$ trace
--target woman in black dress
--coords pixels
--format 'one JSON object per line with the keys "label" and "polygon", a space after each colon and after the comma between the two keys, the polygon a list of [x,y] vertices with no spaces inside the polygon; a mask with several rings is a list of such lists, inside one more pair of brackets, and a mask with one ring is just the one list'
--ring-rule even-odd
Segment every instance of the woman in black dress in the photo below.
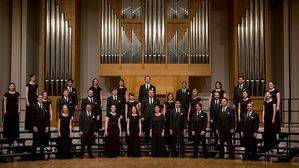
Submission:
{"label": "woman in black dress", "polygon": [[159,111],[161,110],[159,105],[156,105],[154,109],[155,110],[155,114],[153,116],[151,120],[151,125],[150,134],[152,138],[151,145],[151,156],[154,157],[159,157],[164,156],[164,150],[165,152],[163,140],[164,134],[165,122],[165,118],[161,112]]}
{"label": "woman in black dress", "polygon": [[132,111],[132,107],[134,107],[134,105],[137,109],[137,110],[139,117],[140,115],[138,108],[138,103],[135,99],[134,93],[129,93],[129,97],[126,103],[126,108],[125,115],[126,121],[130,115],[131,116]]}
{"label": "woman in black dress", "polygon": [[98,128],[96,129],[101,129],[102,127],[102,111],[103,103],[102,105],[103,99],[103,93],[102,89],[99,85],[99,80],[96,78],[94,78],[92,82],[92,87],[91,85],[90,90],[92,90],[94,94],[93,95],[93,99],[97,100],[99,104],[99,121],[101,121],[96,123],[99,125],[95,126]]}
{"label": "woman in black dress", "polygon": [[127,126],[128,144],[128,157],[140,157],[141,155],[140,143],[140,139],[142,131],[141,126],[142,128],[140,117],[137,112],[137,107],[135,106],[134,105],[131,109],[131,113],[128,117],[127,122]]}
{"label": "woman in black dress", "polygon": [[173,110],[175,108],[175,104],[174,97],[173,93],[168,93],[167,95],[167,99],[164,104],[163,113],[164,116],[166,121],[165,124],[165,142],[167,146],[170,146],[171,144],[171,139],[169,125],[170,116],[171,110]]}
{"label": "woman in black dress", "polygon": [[36,74],[31,74],[30,76],[30,80],[26,85],[26,107],[25,124],[25,130],[27,130],[32,131],[31,114],[31,106],[37,102],[38,89],[38,85],[36,83]]}
{"label": "woman in black dress", "polygon": [[47,92],[43,92],[43,104],[45,108],[46,109],[47,109],[48,114],[49,112],[50,117],[50,121],[52,121],[52,114],[53,116],[52,111],[52,105],[51,107],[52,100],[48,97],[48,93]]}
{"label": "woman in black dress", "polygon": [[110,109],[110,111],[107,115],[105,119],[105,130],[104,134],[105,138],[105,156],[110,157],[116,157],[120,155],[120,145],[121,129],[121,125],[119,116],[116,112],[116,106],[114,105],[112,105]]}
{"label": "woman in black dress", "polygon": [[191,119],[192,119],[194,114],[196,111],[196,104],[201,103],[202,99],[200,98],[198,94],[198,90],[197,89],[193,89],[192,92],[192,96],[190,100],[188,112],[187,118],[188,126],[188,141],[193,141],[193,139],[191,127]]}
{"label": "woman in black dress", "polygon": [[[242,94],[243,98],[244,99],[240,100],[238,107],[238,119],[237,128],[237,132],[240,132],[241,127],[242,123],[246,122],[244,120],[244,116],[247,115],[247,105],[250,103],[252,103],[252,99],[251,99],[246,91],[245,90]],[[244,139],[242,137],[240,140],[241,145],[245,144],[244,143]]]}
{"label": "woman in black dress", "polygon": [[67,105],[63,105],[61,114],[58,118],[58,138],[57,151],[57,158],[64,159],[72,158],[73,156],[71,152],[72,146],[71,133],[72,135],[72,118],[69,114],[69,110]]}
{"label": "woman in black dress", "polygon": [[264,136],[263,134],[264,142],[264,146],[265,152],[269,152],[272,148],[276,142],[276,137],[274,129],[275,118],[276,114],[276,103],[271,96],[270,92],[266,92],[265,97],[265,99],[263,107],[263,114],[264,132]]}
{"label": "woman in black dress", "polygon": [[222,98],[226,98],[226,94],[222,87],[222,83],[219,81],[218,80],[215,84],[215,89],[211,91],[209,99],[209,104],[211,104],[212,99],[213,101],[214,93],[217,92],[218,92],[220,96],[219,100],[220,99],[221,100]]}
{"label": "woman in black dress", "polygon": [[275,86],[274,82],[270,81],[268,84],[268,91],[271,95],[272,99],[273,97],[274,102],[276,102],[276,112],[274,128],[275,133],[277,133],[281,131],[281,112],[280,108],[281,102],[280,104],[281,100],[280,91],[275,88]]}
{"label": "woman in black dress", "polygon": [[10,83],[9,86],[9,91],[4,94],[4,104],[3,106],[4,110],[4,114],[3,133],[3,137],[8,139],[8,140],[10,144],[13,143],[13,139],[18,138],[19,138],[19,124],[20,104],[20,95],[17,91],[16,93],[16,87],[14,83]]}
{"label": "woman in black dress", "polygon": [[[118,88],[117,89],[117,96],[120,98],[121,102],[121,110],[120,108],[121,114],[125,114],[125,108],[127,97],[127,88],[125,86],[124,80],[122,79],[120,79]],[[121,124],[123,131],[126,131],[126,119],[121,117]]]}

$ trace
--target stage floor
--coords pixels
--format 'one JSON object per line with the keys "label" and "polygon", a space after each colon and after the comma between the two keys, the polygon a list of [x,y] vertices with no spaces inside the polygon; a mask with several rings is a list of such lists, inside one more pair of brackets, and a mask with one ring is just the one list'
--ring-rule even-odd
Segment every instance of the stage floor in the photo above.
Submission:
{"label": "stage floor", "polygon": [[54,159],[47,161],[30,161],[7,163],[0,163],[0,168],[84,168],[146,168],[151,168],[155,167],[164,168],[238,168],[242,167],[244,168],[248,167],[261,168],[267,167],[276,168],[286,168],[299,167],[299,162],[281,163],[268,162],[260,161],[252,161],[230,160],[204,159],[178,158],[152,158],[148,157],[136,158],[131,158],[121,157],[119,158],[104,158],[86,159],[82,159],[60,160]]}

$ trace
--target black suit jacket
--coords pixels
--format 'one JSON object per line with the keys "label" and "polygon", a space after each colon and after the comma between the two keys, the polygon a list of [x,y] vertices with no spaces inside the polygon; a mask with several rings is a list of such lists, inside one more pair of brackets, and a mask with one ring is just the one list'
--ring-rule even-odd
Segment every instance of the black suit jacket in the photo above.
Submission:
{"label": "black suit jacket", "polygon": [[154,108],[156,105],[160,105],[160,101],[159,100],[154,98],[154,99],[152,104],[149,103],[149,98],[148,98],[144,100],[141,105],[141,117],[144,117],[145,120],[151,119],[151,118],[155,112],[154,113]]}
{"label": "black suit jacket", "polygon": [[150,85],[149,89],[146,89],[146,85],[144,84],[140,86],[139,90],[139,94],[138,101],[141,103],[146,99],[148,98],[148,92],[149,90],[153,90],[154,92],[155,98],[156,96],[156,88],[155,86],[150,84]]}
{"label": "black suit jacket", "polygon": [[35,127],[37,127],[39,131],[42,130],[44,131],[46,127],[49,127],[50,125],[50,114],[45,107],[44,105],[43,108],[39,108],[41,107],[37,104],[39,103],[34,103],[31,109],[31,116],[32,128]]}
{"label": "black suit jacket", "polygon": [[211,102],[210,107],[210,116],[212,121],[213,119],[213,122],[216,122],[217,111],[218,111],[221,105],[220,104],[221,100],[219,99],[217,104],[215,101],[215,100],[214,98]]}
{"label": "black suit jacket", "polygon": [[170,114],[169,127],[172,131],[177,132],[181,131],[185,129],[186,129],[185,115],[185,110],[181,108],[180,108],[179,113],[175,111],[177,110],[175,109],[171,109],[170,112]]}
{"label": "black suit jacket", "polygon": [[191,120],[191,130],[196,132],[199,133],[202,131],[206,131],[207,123],[207,113],[206,113],[202,111],[197,115],[197,112],[195,112]]}
{"label": "black suit jacket", "polygon": [[259,128],[259,115],[254,111],[253,110],[250,116],[247,115],[247,114],[243,116],[244,118],[243,122],[241,126],[241,130],[244,134],[244,136],[249,137],[247,136],[251,137],[255,134],[253,133],[257,133]]}
{"label": "black suit jacket", "polygon": [[88,116],[86,110],[82,111],[81,112],[79,118],[79,130],[83,132],[84,133],[91,133],[95,132],[95,121],[96,117],[94,113],[92,112],[91,111],[91,116]]}
{"label": "black suit jacket", "polygon": [[81,105],[81,111],[87,110],[86,109],[87,104],[91,104],[92,108],[92,111],[97,117],[100,113],[99,109],[99,104],[98,100],[94,99],[93,98],[93,102],[90,102],[89,98],[86,98],[82,100]]}
{"label": "black suit jacket", "polygon": [[222,112],[222,108],[219,108],[217,113],[216,128],[218,130],[222,132],[230,132],[231,129],[235,129],[235,110],[231,108],[227,107],[225,112]]}
{"label": "black suit jacket", "polygon": [[73,110],[71,108],[75,106],[73,100],[70,98],[68,98],[68,102],[64,97],[63,95],[57,102],[57,104],[56,109],[58,114],[60,115],[62,110],[63,105],[67,105],[69,109],[69,110]]}
{"label": "black suit jacket", "polygon": [[[72,109],[73,107],[74,109],[75,105],[78,105],[78,96],[76,88],[72,87],[71,91],[69,91],[69,99],[70,97],[73,102],[73,104],[71,105],[73,105]],[[68,91],[68,88],[64,88],[67,89]]]}
{"label": "black suit jacket", "polygon": [[186,88],[186,92],[184,93],[183,94],[182,89],[178,89],[176,93],[176,100],[179,100],[181,102],[181,106],[184,108],[188,108],[184,110],[187,110],[188,109],[191,97],[191,90]]}
{"label": "black suit jacket", "polygon": [[117,96],[117,100],[115,100],[114,101],[113,96],[111,96],[107,98],[106,114],[109,114],[110,113],[110,109],[112,105],[115,105],[116,107],[116,113],[119,115],[124,115],[124,113],[122,113],[126,110],[120,109],[124,106],[122,106],[122,102],[120,98],[120,97]]}
{"label": "black suit jacket", "polygon": [[239,101],[242,99],[243,99],[243,92],[246,91],[249,95],[249,89],[247,85],[245,84],[244,83],[242,88],[239,87],[239,85],[235,86],[234,90],[233,103],[235,106],[238,106]]}

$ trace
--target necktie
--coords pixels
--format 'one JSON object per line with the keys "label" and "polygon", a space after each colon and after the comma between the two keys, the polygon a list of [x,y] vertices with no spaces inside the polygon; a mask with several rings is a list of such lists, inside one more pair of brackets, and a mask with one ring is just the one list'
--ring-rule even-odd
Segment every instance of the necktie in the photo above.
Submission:
{"label": "necktie", "polygon": [[93,99],[91,97],[90,102],[93,103]]}
{"label": "necktie", "polygon": [[42,104],[40,103],[39,105],[42,110]]}
{"label": "necktie", "polygon": [[114,96],[114,100],[117,100],[116,97],[117,96]]}
{"label": "necktie", "polygon": [[146,89],[149,89],[149,87],[147,83],[146,85]]}
{"label": "necktie", "polygon": [[153,104],[153,100],[154,99],[150,98],[150,104]]}
{"label": "necktie", "polygon": [[185,91],[187,90],[183,89],[183,93],[187,92]]}

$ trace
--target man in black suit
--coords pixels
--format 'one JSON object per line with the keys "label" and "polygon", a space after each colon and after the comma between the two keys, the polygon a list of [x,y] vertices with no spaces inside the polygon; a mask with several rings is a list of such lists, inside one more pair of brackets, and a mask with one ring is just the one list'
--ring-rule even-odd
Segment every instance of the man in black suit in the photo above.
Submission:
{"label": "man in black suit", "polygon": [[40,147],[40,154],[39,158],[41,159],[45,159],[44,151],[44,147],[48,145],[50,129],[50,113],[48,112],[47,111],[46,107],[44,107],[43,102],[43,96],[39,94],[37,100],[38,102],[32,106],[32,110],[31,117],[33,132],[33,148],[32,146],[33,152],[33,159],[36,159],[36,151],[37,147]]}
{"label": "man in black suit", "polygon": [[245,80],[244,76],[238,76],[238,84],[239,85],[235,86],[234,90],[233,103],[233,108],[238,109],[238,105],[241,99],[242,100],[243,98],[243,93],[245,90],[248,94],[249,93],[249,89],[247,85],[245,84]]}
{"label": "man in black suit", "polygon": [[160,103],[158,99],[154,98],[154,90],[149,90],[148,94],[148,98],[143,101],[141,105],[141,117],[143,122],[142,127],[143,125],[143,130],[145,133],[145,142],[148,143],[149,141],[150,128],[151,124],[151,119],[154,113],[154,108],[156,105],[160,105]]}
{"label": "man in black suit", "polygon": [[219,143],[218,142],[218,137],[216,133],[215,134],[216,129],[216,125],[217,117],[216,119],[217,113],[221,105],[220,95],[219,92],[216,91],[213,96],[213,99],[211,100],[210,107],[210,119],[211,137],[214,137],[215,139],[215,144]]}
{"label": "man in black suit", "polygon": [[57,101],[57,105],[56,108],[57,114],[59,114],[60,116],[62,109],[63,105],[67,105],[69,109],[69,111],[70,116],[74,117],[73,116],[73,113],[74,115],[73,111],[70,110],[72,106],[73,107],[74,106],[74,102],[73,101],[69,96],[69,91],[65,89],[63,92],[63,96]]}
{"label": "man in black suit", "polygon": [[259,118],[258,114],[254,111],[253,110],[253,105],[254,104],[251,103],[247,104],[247,111],[248,109],[247,115],[244,115],[244,121],[246,121],[242,123],[241,132],[241,137],[244,138],[245,151],[245,155],[243,158],[243,160],[256,160],[257,158],[257,134],[259,127]]}
{"label": "man in black suit", "polygon": [[219,134],[220,141],[219,152],[219,158],[223,159],[224,157],[224,142],[226,142],[229,150],[229,157],[230,159],[234,159],[234,147],[232,143],[232,135],[234,134],[235,130],[235,110],[231,108],[228,107],[228,99],[226,98],[222,98],[221,103],[221,109],[220,107],[217,113],[217,119],[216,123],[217,123],[216,129],[216,133]]}
{"label": "man in black suit", "polygon": [[92,104],[86,104],[86,106],[85,110],[82,110],[80,114],[79,121],[79,128],[81,139],[81,148],[80,152],[81,154],[81,158],[84,158],[84,151],[86,145],[88,149],[89,158],[93,158],[92,152],[91,149],[95,139],[96,134],[95,125],[95,119],[96,117],[92,110]]}
{"label": "man in black suit", "polygon": [[117,93],[117,89],[113,89],[111,93],[111,97],[110,95],[107,99],[106,114],[109,114],[110,112],[111,106],[114,105],[115,105],[116,109],[116,113],[121,116],[120,117],[122,120],[123,115],[124,117],[123,111],[125,111],[121,109],[122,105],[122,101],[121,101],[120,97],[117,96],[118,92]]}
{"label": "man in black suit", "polygon": [[171,139],[172,145],[172,154],[171,154],[174,158],[174,156],[178,156],[177,153],[176,148],[177,144],[180,148],[180,156],[183,157],[184,157],[185,144],[184,141],[184,134],[186,131],[186,122],[184,114],[185,114],[185,110],[181,108],[181,104],[179,100],[176,100],[175,105],[175,109],[171,109],[170,114],[170,119],[169,124],[170,134],[172,137],[172,141]]}
{"label": "man in black suit", "polygon": [[100,108],[99,106],[100,106],[97,100],[93,98],[94,94],[92,89],[88,90],[88,95],[86,99],[85,97],[82,101],[81,106],[81,111],[84,111],[86,109],[86,105],[89,104],[91,104],[92,108],[92,112],[95,114],[96,120],[96,129],[100,129],[99,128],[100,123],[98,123],[103,121],[99,119],[103,118],[101,117],[101,113]]}
{"label": "man in black suit", "polygon": [[[181,103],[181,108],[184,109],[185,113],[188,113],[189,104],[191,97],[191,90],[187,88],[187,82],[185,81],[184,80],[181,84],[181,89],[178,89],[176,93],[176,100],[179,100]],[[184,114],[185,120],[187,120],[187,114]]]}
{"label": "man in black suit", "polygon": [[156,97],[156,88],[155,86],[151,84],[151,77],[149,76],[145,76],[144,79],[144,84],[140,86],[139,91],[139,95],[138,99],[139,103],[141,103],[148,98],[148,92],[149,90],[153,90],[154,92],[154,97]]}
{"label": "man in black suit", "polygon": [[69,107],[69,111],[72,117],[74,114],[74,113],[78,106],[78,96],[76,88],[73,87],[73,81],[72,79],[68,79],[67,82],[67,84],[66,91],[67,89],[69,93],[69,97],[72,102],[71,106]]}
{"label": "man in black suit", "polygon": [[207,113],[203,112],[202,109],[202,105],[203,104],[199,103],[197,104],[196,105],[196,111],[191,120],[191,126],[192,134],[194,137],[194,153],[193,157],[196,158],[198,157],[198,146],[200,143],[200,142],[202,143],[203,155],[202,155],[205,159],[207,156],[206,140],[205,136],[207,124]]}

